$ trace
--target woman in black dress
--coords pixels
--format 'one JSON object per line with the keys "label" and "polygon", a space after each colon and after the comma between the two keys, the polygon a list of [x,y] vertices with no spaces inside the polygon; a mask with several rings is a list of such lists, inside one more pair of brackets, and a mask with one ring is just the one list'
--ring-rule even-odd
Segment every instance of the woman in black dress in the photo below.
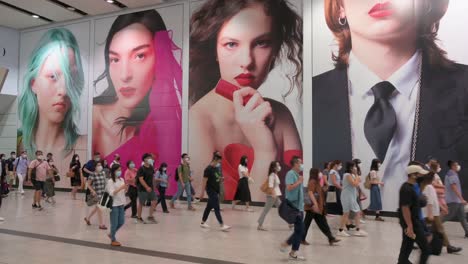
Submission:
{"label": "woman in black dress", "polygon": [[71,161],[69,168],[73,175],[70,179],[71,183],[72,189],[71,195],[73,200],[76,200],[76,194],[79,188],[81,188],[83,175],[82,174],[81,165],[78,154],[74,154]]}
{"label": "woman in black dress", "polygon": [[246,157],[245,155],[241,157],[240,163],[238,168],[239,178],[237,189],[234,199],[233,204],[233,209],[235,209],[235,207],[239,202],[243,202],[247,205],[246,206],[245,210],[250,212],[254,211],[249,207],[251,200],[251,195],[249,187],[249,182],[253,181],[252,180],[249,173],[247,155]]}

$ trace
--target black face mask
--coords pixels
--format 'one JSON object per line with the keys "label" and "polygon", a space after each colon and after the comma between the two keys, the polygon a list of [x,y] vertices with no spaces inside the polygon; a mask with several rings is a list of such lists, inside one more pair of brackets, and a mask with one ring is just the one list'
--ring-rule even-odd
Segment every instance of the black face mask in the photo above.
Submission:
{"label": "black face mask", "polygon": [[421,176],[422,177],[418,177],[416,180],[418,184],[421,184],[425,179],[425,177]]}
{"label": "black face mask", "polygon": [[120,161],[120,157],[118,157],[117,156],[116,161]]}

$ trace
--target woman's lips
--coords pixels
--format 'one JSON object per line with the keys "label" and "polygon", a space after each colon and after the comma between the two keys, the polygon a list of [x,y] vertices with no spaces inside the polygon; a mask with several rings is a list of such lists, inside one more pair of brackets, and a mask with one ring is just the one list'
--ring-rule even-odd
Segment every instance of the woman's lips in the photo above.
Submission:
{"label": "woman's lips", "polygon": [[122,95],[122,96],[126,97],[130,97],[134,95],[136,92],[136,88],[130,87],[123,87],[119,89],[119,91]]}
{"label": "woman's lips", "polygon": [[255,77],[251,74],[240,74],[234,78],[239,85],[243,87],[247,86],[251,86],[254,81]]}
{"label": "woman's lips", "polygon": [[373,6],[369,12],[368,13],[371,17],[376,18],[383,18],[391,16],[394,12],[391,2],[386,2],[384,3],[379,3]]}
{"label": "woman's lips", "polygon": [[60,112],[66,110],[66,104],[63,102],[57,102],[59,103],[55,103],[52,105],[56,111]]}

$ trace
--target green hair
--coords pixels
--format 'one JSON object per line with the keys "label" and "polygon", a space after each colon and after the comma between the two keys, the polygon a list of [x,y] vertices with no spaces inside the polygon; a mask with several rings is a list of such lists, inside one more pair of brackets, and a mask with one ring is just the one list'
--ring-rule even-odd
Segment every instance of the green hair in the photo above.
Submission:
{"label": "green hair", "polygon": [[[23,85],[19,95],[19,105],[18,103],[19,118],[22,124],[21,132],[24,149],[29,152],[35,149],[34,135],[36,131],[39,111],[37,98],[31,87],[32,82],[37,76],[45,60],[53,53],[57,53],[59,58],[60,67],[62,71],[66,86],[66,93],[71,102],[71,107],[65,116],[61,126],[64,130],[66,145],[63,151],[68,154],[73,148],[79,136],[78,131],[77,121],[80,117],[80,97],[83,91],[84,83],[84,75],[79,48],[78,44],[75,37],[68,29],[62,28],[54,28],[45,32],[30,57],[25,72]],[[74,57],[76,65],[76,69],[71,69],[68,54],[68,49],[73,50]]]}

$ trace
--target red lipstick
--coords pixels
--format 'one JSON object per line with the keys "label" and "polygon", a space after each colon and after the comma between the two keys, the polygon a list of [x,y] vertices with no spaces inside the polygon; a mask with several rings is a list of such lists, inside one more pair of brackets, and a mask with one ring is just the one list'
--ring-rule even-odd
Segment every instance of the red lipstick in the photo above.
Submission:
{"label": "red lipstick", "polygon": [[393,15],[394,11],[391,2],[387,1],[387,2],[375,4],[368,13],[371,17],[378,19],[379,18],[385,18]]}
{"label": "red lipstick", "polygon": [[119,90],[120,94],[125,97],[132,97],[136,92],[136,88],[130,87],[121,87]]}
{"label": "red lipstick", "polygon": [[249,73],[242,73],[244,74],[240,74],[234,78],[240,86],[244,87],[247,86],[251,86],[255,78],[255,76]]}

